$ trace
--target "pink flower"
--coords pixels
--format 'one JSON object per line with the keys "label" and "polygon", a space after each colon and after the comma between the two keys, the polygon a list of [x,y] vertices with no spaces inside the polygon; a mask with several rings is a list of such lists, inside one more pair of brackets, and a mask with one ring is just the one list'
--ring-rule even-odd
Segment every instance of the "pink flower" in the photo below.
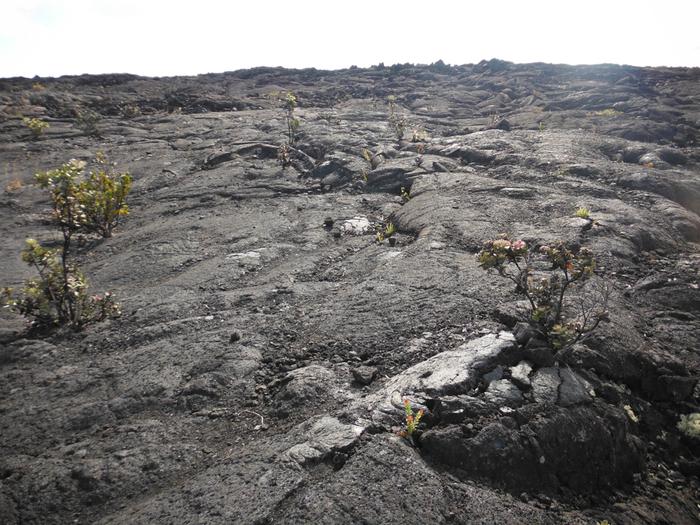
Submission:
{"label": "pink flower", "polygon": [[512,249],[516,251],[521,251],[526,249],[527,247],[526,243],[522,240],[515,240],[512,245]]}

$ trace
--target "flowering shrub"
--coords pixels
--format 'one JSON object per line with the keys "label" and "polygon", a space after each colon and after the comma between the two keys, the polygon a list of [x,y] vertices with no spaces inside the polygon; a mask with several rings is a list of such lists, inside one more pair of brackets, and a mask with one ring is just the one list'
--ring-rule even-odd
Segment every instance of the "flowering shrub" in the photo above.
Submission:
{"label": "flowering shrub", "polygon": [[22,120],[24,124],[28,127],[32,134],[35,139],[39,138],[49,126],[49,124],[41,119],[24,117]]}
{"label": "flowering shrub", "polygon": [[595,268],[595,261],[590,251],[584,248],[577,250],[570,249],[563,243],[542,246],[533,254],[523,240],[511,240],[505,237],[486,242],[478,255],[480,266],[487,270],[492,270],[515,283],[517,292],[525,296],[530,306],[530,322],[556,351],[570,346],[595,329],[607,316],[606,306],[609,293],[606,288],[597,296],[580,296],[574,309],[567,299],[567,293],[572,287],[585,281],[593,275]]}

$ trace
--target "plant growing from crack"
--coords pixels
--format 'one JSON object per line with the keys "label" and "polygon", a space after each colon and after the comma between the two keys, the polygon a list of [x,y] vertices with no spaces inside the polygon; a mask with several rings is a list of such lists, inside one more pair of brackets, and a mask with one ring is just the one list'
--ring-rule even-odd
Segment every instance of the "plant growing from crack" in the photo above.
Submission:
{"label": "plant growing from crack", "polygon": [[410,192],[410,190],[402,186],[400,189],[400,194],[402,199],[404,203],[407,203],[412,198]]}
{"label": "plant growing from crack", "polygon": [[381,243],[386,239],[390,239],[397,231],[395,225],[390,221],[384,228],[379,230],[376,235],[377,241]]}
{"label": "plant growing from crack", "polygon": [[34,319],[35,324],[40,326],[67,325],[76,329],[120,314],[119,307],[110,293],[92,296],[88,295],[88,281],[73,259],[72,240],[78,232],[100,232],[106,226],[103,222],[104,216],[95,216],[92,211],[103,210],[105,203],[112,203],[112,191],[91,179],[80,181],[86,162],[73,160],[57,169],[36,175],[40,186],[49,190],[53,211],[53,218],[62,235],[62,243],[58,249],[46,249],[35,239],[28,239],[21,258],[38,272],[38,277],[26,281],[19,296],[10,288],[3,288],[1,296],[2,305]]}
{"label": "plant growing from crack", "polygon": [[413,436],[424,414],[424,410],[422,408],[415,412],[412,407],[410,400],[406,398],[404,401],[405,425],[404,429],[399,432],[400,436],[411,439]]}
{"label": "plant growing from crack", "polygon": [[529,322],[556,352],[568,348],[588,335],[608,318],[607,305],[610,291],[606,285],[594,293],[577,295],[575,302],[568,297],[568,293],[591,278],[595,269],[595,260],[591,252],[585,248],[573,249],[560,242],[541,246],[533,253],[523,240],[512,241],[506,235],[498,239],[487,241],[477,256],[481,267],[488,271],[493,271],[515,283],[517,292],[527,299],[530,309]]}

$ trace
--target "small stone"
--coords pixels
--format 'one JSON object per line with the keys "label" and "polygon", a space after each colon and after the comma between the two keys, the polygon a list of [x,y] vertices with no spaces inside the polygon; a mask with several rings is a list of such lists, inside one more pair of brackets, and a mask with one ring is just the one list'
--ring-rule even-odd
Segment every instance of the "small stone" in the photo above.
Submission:
{"label": "small stone", "polygon": [[368,366],[360,366],[351,369],[351,372],[356,382],[363,385],[369,385],[373,381],[376,376],[378,372],[377,368]]}

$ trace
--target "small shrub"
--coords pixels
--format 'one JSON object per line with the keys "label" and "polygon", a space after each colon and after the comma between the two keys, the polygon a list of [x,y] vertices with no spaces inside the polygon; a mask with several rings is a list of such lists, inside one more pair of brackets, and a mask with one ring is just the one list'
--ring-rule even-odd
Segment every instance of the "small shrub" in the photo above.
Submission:
{"label": "small shrub", "polygon": [[75,121],[76,126],[88,136],[99,137],[100,133],[98,128],[98,124],[101,119],[101,114],[86,108],[75,111],[76,116]]}
{"label": "small shrub", "polygon": [[529,322],[555,350],[562,350],[571,346],[595,330],[601,322],[607,319],[607,306],[609,291],[606,286],[595,293],[579,295],[573,308],[567,295],[574,287],[585,282],[594,274],[595,260],[590,251],[584,248],[576,250],[568,248],[564,243],[542,246],[533,254],[523,240],[512,241],[505,236],[495,240],[487,241],[478,255],[480,266],[488,271],[493,270],[516,284],[516,292],[526,297],[530,307]]}
{"label": "small shrub", "polygon": [[580,207],[575,211],[575,216],[582,219],[589,219],[590,217],[590,211],[588,208],[584,207]]}
{"label": "small shrub", "polygon": [[36,92],[44,91],[46,88],[44,85],[39,82],[34,82],[31,89]]}
{"label": "small shrub", "polygon": [[139,106],[135,104],[124,104],[119,107],[121,115],[126,118],[134,118],[139,116],[142,114],[141,110]]}
{"label": "small shrub", "polygon": [[37,118],[32,118],[24,117],[22,120],[23,122],[31,132],[34,138],[37,139],[49,128],[49,124],[42,120]]}
{"label": "small shrub", "polygon": [[700,439],[700,413],[697,412],[686,415],[681,415],[680,420],[677,425],[677,427],[681,432],[689,437]]}
{"label": "small shrub", "polygon": [[405,188],[406,187],[401,187],[400,190],[400,194],[404,203],[408,202],[412,197],[411,196],[410,191]]}
{"label": "small shrub", "polygon": [[296,142],[297,138],[297,133],[300,126],[300,120],[296,117],[295,112],[297,105],[297,98],[292,92],[288,92],[285,97],[284,102],[285,119],[287,127],[287,139],[290,146]]}

